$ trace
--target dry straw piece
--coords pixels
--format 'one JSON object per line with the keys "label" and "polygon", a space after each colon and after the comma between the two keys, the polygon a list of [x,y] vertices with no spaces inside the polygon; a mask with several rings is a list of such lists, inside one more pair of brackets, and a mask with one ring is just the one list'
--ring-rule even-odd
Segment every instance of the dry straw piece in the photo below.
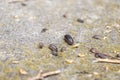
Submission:
{"label": "dry straw piece", "polygon": [[108,59],[96,59],[95,62],[99,62],[108,63],[120,64],[120,60],[116,60]]}
{"label": "dry straw piece", "polygon": [[41,69],[38,74],[37,75],[37,76],[27,79],[30,80],[42,80],[46,77],[56,75],[62,72],[60,70],[52,71],[44,73],[43,74]]}

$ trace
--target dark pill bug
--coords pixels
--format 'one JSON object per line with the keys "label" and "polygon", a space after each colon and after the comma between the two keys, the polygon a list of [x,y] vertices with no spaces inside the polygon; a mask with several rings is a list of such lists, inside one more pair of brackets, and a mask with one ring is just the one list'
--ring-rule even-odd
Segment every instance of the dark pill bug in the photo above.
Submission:
{"label": "dark pill bug", "polygon": [[94,53],[94,56],[97,58],[102,58],[103,59],[108,58],[112,58],[112,57],[103,53],[98,52],[95,48],[91,48],[89,51],[92,53]]}
{"label": "dark pill bug", "polygon": [[47,28],[43,28],[41,31],[41,33],[43,33],[47,31],[48,29]]}
{"label": "dark pill bug", "polygon": [[95,53],[95,57],[98,58],[102,58],[103,59],[107,58],[107,55],[100,53]]}
{"label": "dark pill bug", "polygon": [[39,48],[41,49],[45,46],[44,45],[41,41],[39,44]]}
{"label": "dark pill bug", "polygon": [[50,43],[49,48],[52,52],[51,53],[56,56],[58,55],[57,52],[58,52],[58,48],[53,44],[51,44]]}
{"label": "dark pill bug", "polygon": [[53,44],[50,44],[49,47],[50,50],[53,51],[58,52],[58,48]]}
{"label": "dark pill bug", "polygon": [[64,37],[65,42],[70,45],[73,45],[74,43],[74,41],[72,37],[70,36],[72,35],[66,34]]}
{"label": "dark pill bug", "polygon": [[83,23],[85,22],[81,19],[77,19],[77,22],[82,23]]}

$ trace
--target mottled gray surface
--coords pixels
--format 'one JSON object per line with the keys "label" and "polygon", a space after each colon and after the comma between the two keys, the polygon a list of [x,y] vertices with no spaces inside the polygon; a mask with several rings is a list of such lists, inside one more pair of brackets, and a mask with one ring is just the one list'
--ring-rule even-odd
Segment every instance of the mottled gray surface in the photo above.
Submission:
{"label": "mottled gray surface", "polygon": [[[47,80],[93,80],[97,77],[95,75],[91,76],[87,74],[83,75],[80,75],[76,74],[76,71],[83,71],[85,70],[91,73],[93,72],[97,72],[103,75],[102,76],[97,76],[98,80],[118,80],[120,79],[120,75],[117,74],[118,70],[120,70],[120,65],[114,64],[108,64],[110,66],[110,70],[109,70],[105,72],[101,72],[101,71],[101,70],[105,71],[101,68],[106,66],[106,64],[102,64],[91,63],[91,61],[95,58],[90,54],[89,56],[89,51],[88,53],[89,48],[94,47],[101,51],[102,52],[110,53],[111,55],[115,55],[120,52],[120,0],[26,0],[18,0],[0,0],[0,74],[1,80],[26,80],[28,77],[36,75],[40,69],[48,71],[60,69],[63,71],[60,75],[47,78],[45,79]],[[66,46],[68,51],[66,51],[62,57],[54,57],[54,56],[50,54],[50,50],[48,49],[48,45],[50,44],[53,43],[58,46],[59,50],[62,46]],[[78,48],[74,50],[64,42],[63,38],[65,34],[71,34],[74,39],[75,43],[79,43],[80,45]],[[20,75],[18,70],[22,68],[28,72],[27,76],[21,75]],[[78,53],[80,53],[86,55],[85,59],[83,62],[81,59],[76,57]],[[102,36],[102,40],[96,40],[92,38],[92,36],[97,34]],[[45,47],[41,50],[40,51],[38,47],[39,42],[40,42],[44,43]],[[71,59],[75,61],[73,63],[69,65],[65,63],[66,58],[67,59]],[[84,20],[84,23],[81,23],[77,22],[77,18]],[[48,30],[46,32],[42,33],[41,32],[43,28],[47,28]],[[14,60],[19,62],[19,64],[11,64]],[[19,1],[14,3],[10,1]],[[66,15],[66,18],[63,17],[63,15]],[[25,5],[20,5],[24,3]]]}

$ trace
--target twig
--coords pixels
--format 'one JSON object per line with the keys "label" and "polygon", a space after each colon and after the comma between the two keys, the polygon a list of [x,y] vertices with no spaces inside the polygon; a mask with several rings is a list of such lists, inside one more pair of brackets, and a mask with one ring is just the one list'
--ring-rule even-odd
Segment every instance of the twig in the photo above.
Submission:
{"label": "twig", "polygon": [[95,63],[96,62],[98,62],[109,63],[120,64],[120,60],[116,60],[108,59],[96,59]]}
{"label": "twig", "polygon": [[55,70],[57,71],[45,72],[47,73],[42,73],[42,71],[39,72],[38,75],[32,78],[27,79],[29,80],[42,80],[47,77],[50,76],[56,75],[60,73],[62,71],[58,70]]}

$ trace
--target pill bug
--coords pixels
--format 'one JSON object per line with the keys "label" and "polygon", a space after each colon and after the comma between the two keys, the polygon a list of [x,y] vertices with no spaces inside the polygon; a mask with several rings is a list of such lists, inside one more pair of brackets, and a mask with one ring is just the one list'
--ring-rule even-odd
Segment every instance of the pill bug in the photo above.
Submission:
{"label": "pill bug", "polygon": [[72,35],[66,34],[64,37],[65,42],[70,45],[73,45],[74,43],[74,41],[72,37],[70,36]]}
{"label": "pill bug", "polygon": [[57,56],[58,54],[58,49],[54,44],[50,44],[49,47],[50,51],[51,49],[51,54]]}

